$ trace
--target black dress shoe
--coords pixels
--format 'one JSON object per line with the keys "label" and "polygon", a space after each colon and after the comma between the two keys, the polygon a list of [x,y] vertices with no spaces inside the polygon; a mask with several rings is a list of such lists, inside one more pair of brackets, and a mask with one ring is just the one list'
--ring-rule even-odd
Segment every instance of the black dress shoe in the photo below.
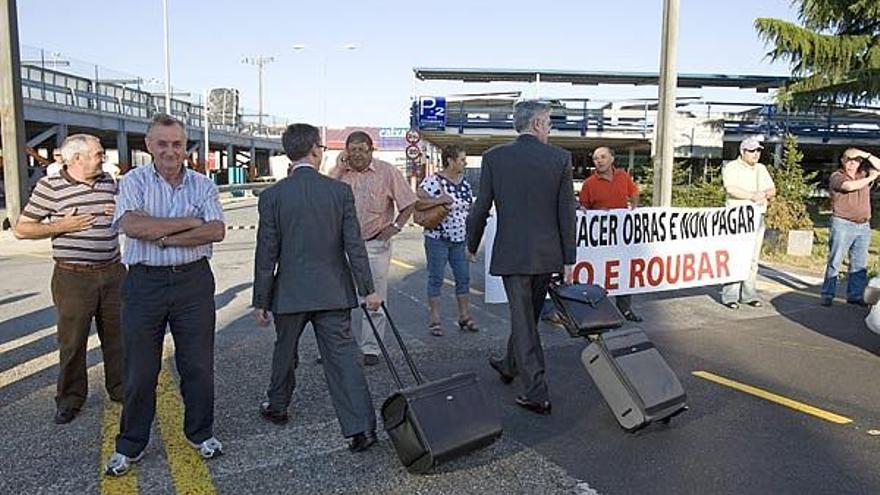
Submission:
{"label": "black dress shoe", "polygon": [[643,318],[638,315],[631,310],[626,310],[623,314],[626,320],[633,322],[642,322]]}
{"label": "black dress shoe", "polygon": [[499,375],[500,380],[505,384],[509,384],[513,381],[515,377],[503,371],[503,369],[501,361],[490,357],[489,360],[489,364]]}
{"label": "black dress shoe", "polygon": [[548,400],[540,403],[531,401],[523,396],[517,396],[515,400],[516,404],[531,412],[542,415],[547,415],[551,414],[551,404]]}
{"label": "black dress shoe", "polygon": [[260,412],[263,417],[268,420],[275,424],[281,425],[287,423],[289,419],[288,413],[285,411],[283,412],[275,410],[272,408],[269,402],[262,402],[260,408]]}
{"label": "black dress shoe", "polygon": [[353,452],[360,452],[366,450],[374,444],[376,443],[376,437],[375,432],[371,431],[369,432],[359,433],[353,436],[348,447],[349,450]]}
{"label": "black dress shoe", "polygon": [[70,423],[77,415],[79,411],[75,409],[58,409],[54,416],[54,422],[59,425],[66,424]]}

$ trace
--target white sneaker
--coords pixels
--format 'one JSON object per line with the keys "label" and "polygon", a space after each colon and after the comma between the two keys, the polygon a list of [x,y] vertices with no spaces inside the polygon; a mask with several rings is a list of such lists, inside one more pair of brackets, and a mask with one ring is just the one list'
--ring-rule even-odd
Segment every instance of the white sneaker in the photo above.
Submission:
{"label": "white sneaker", "polygon": [[216,437],[212,437],[198,444],[187,441],[193,448],[197,449],[200,456],[205,459],[211,459],[219,456],[223,454],[221,442]]}
{"label": "white sneaker", "polygon": [[105,469],[105,474],[108,476],[121,476],[130,471],[132,464],[136,463],[142,459],[144,455],[143,451],[133,458],[132,458],[118,452],[114,452],[107,462]]}

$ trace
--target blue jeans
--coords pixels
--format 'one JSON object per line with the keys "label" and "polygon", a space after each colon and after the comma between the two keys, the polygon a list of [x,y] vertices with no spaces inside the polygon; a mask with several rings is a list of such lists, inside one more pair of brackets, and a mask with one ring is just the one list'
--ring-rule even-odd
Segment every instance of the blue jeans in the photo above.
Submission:
{"label": "blue jeans", "polygon": [[829,242],[829,253],[821,295],[823,299],[832,299],[836,296],[839,269],[846,254],[849,253],[849,269],[847,277],[847,301],[861,301],[863,297],[863,292],[867,284],[867,271],[868,251],[871,239],[870,223],[866,222],[858,224],[832,215]]}
{"label": "blue jeans", "polygon": [[440,296],[444,278],[445,267],[448,262],[452,269],[455,281],[455,292],[456,296],[468,294],[469,290],[469,263],[466,256],[464,242],[457,242],[425,236],[425,247],[428,275],[427,296],[432,299]]}

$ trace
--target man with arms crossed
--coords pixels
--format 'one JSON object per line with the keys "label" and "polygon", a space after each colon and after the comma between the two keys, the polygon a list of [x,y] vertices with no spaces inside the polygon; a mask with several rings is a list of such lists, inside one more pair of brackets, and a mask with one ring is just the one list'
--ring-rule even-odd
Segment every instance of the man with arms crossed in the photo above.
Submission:
{"label": "man with arms crossed", "polygon": [[722,170],[723,184],[727,195],[726,206],[753,205],[758,222],[755,244],[753,248],[749,276],[745,281],[726,284],[722,286],[721,302],[730,309],[738,309],[741,302],[753,307],[762,307],[762,303],[758,298],[756,285],[759,259],[765,231],[764,218],[767,208],[768,201],[776,195],[775,185],[765,165],[759,162],[763,148],[758,138],[750,137],[740,143],[740,154],[738,158],[725,164]]}
{"label": "man with arms crossed", "polygon": [[215,280],[208,261],[212,255],[212,243],[224,240],[225,224],[216,186],[210,179],[183,166],[187,147],[187,134],[183,123],[171,116],[161,114],[155,116],[146,136],[146,147],[154,159],[152,164],[134,169],[120,181],[120,193],[113,222],[127,235],[123,259],[130,269],[123,287],[122,323],[125,346],[125,397],[119,434],[116,439],[116,451],[107,462],[105,473],[116,476],[129,472],[131,464],[141,459],[148,442],[156,405],[156,387],[161,364],[163,338],[169,326],[175,343],[175,357],[185,409],[184,433],[191,446],[205,459],[222,454],[222,444],[213,436],[214,390]]}

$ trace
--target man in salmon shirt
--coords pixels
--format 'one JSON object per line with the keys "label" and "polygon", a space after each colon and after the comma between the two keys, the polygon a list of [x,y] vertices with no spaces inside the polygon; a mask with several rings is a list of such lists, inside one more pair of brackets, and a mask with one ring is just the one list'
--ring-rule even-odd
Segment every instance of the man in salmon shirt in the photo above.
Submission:
{"label": "man in salmon shirt", "polygon": [[[639,189],[627,172],[614,166],[615,158],[613,150],[605,146],[594,149],[592,159],[596,167],[595,172],[584,181],[579,196],[579,204],[586,209],[597,209],[604,210],[626,208],[637,208],[639,198]],[[631,309],[631,295],[621,295],[615,297],[618,308],[627,320],[640,323],[643,319]]]}

